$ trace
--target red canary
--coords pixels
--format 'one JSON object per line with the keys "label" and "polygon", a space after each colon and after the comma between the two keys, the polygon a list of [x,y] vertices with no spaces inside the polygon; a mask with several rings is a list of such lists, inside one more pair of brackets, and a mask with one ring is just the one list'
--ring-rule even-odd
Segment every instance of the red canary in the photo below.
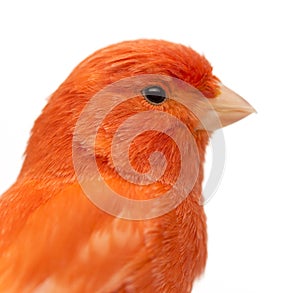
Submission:
{"label": "red canary", "polygon": [[[97,51],[77,66],[71,74],[53,94],[34,125],[26,151],[24,163],[16,182],[0,197],[0,292],[10,293],[111,292],[190,292],[194,281],[204,270],[207,254],[206,219],[201,201],[204,153],[211,131],[234,122],[253,112],[253,108],[245,101],[222,85],[212,73],[212,67],[205,58],[188,47],[164,41],[150,40],[138,40],[119,43]],[[145,203],[145,207],[136,208],[139,202]],[[109,190],[120,197],[112,198]],[[101,176],[101,180],[95,176],[98,171]],[[182,183],[176,185],[179,177]],[[164,123],[164,131],[159,131]],[[181,198],[181,193],[188,193]]]}

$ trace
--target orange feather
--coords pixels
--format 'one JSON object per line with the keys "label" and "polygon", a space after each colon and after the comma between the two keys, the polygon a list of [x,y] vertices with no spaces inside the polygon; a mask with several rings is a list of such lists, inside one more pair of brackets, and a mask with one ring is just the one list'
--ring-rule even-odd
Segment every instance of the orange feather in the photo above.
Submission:
{"label": "orange feather", "polygon": [[[74,170],[72,152],[73,135],[76,123],[83,109],[93,96],[106,86],[126,77],[132,77],[144,74],[156,74],[178,78],[199,90],[208,99],[217,100],[221,90],[219,81],[212,73],[212,68],[205,58],[191,49],[184,46],[163,41],[149,40],[139,40],[124,42],[99,50],[78,65],[61,86],[53,93],[39,118],[35,122],[28,145],[23,166],[15,184],[0,197],[0,293],[55,292],[190,292],[194,281],[204,270],[207,254],[206,219],[203,208],[200,204],[204,156],[210,133],[196,128],[200,120],[188,109],[171,98],[159,106],[147,102],[141,94],[121,103],[106,116],[98,130],[95,146],[96,161],[104,181],[117,192],[137,200],[155,198],[170,190],[178,176],[181,165],[178,147],[166,134],[151,130],[136,137],[129,151],[130,161],[137,172],[146,173],[150,167],[148,157],[156,150],[164,153],[168,164],[162,177],[149,185],[139,186],[122,178],[115,169],[111,155],[111,150],[113,135],[121,124],[134,114],[153,110],[168,113],[176,117],[186,125],[195,139],[200,154],[200,162],[197,182],[188,196],[179,206],[164,215],[146,220],[127,220],[113,216],[101,210],[88,199],[78,181]],[[79,150],[83,153],[82,165],[88,164],[93,146],[88,143]],[[85,178],[92,182],[95,178]]]}

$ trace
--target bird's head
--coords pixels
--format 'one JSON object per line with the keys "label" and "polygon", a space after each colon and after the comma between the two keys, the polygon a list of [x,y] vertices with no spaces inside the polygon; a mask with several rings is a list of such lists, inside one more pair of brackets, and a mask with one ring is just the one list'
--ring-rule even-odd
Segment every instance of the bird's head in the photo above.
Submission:
{"label": "bird's head", "polygon": [[[159,40],[139,40],[124,42],[107,47],[96,52],[78,65],[66,80],[51,97],[41,116],[36,121],[26,153],[26,157],[21,175],[32,174],[43,177],[61,176],[70,180],[74,177],[73,154],[77,152],[79,162],[77,167],[87,175],[92,161],[96,161],[102,175],[113,185],[118,182],[116,189],[120,190],[137,180],[144,184],[136,192],[146,194],[150,183],[162,192],[169,189],[179,175],[182,164],[182,147],[188,158],[192,159],[194,150],[193,145],[197,147],[200,161],[204,161],[204,150],[210,134],[214,130],[232,123],[246,116],[255,110],[239,96],[221,84],[218,78],[213,75],[211,66],[207,60],[190,48],[181,45]],[[179,140],[185,143],[178,145]]]}

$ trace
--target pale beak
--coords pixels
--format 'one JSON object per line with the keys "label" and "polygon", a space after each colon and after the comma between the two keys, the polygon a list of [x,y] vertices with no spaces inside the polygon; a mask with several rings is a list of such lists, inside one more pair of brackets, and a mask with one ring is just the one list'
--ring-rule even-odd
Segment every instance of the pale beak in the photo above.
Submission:
{"label": "pale beak", "polygon": [[209,131],[213,131],[231,124],[240,120],[251,114],[256,112],[254,108],[245,100],[240,96],[222,84],[220,86],[220,94],[215,98],[207,99],[209,106],[206,110],[207,111],[205,117],[202,116],[201,123],[204,128]]}

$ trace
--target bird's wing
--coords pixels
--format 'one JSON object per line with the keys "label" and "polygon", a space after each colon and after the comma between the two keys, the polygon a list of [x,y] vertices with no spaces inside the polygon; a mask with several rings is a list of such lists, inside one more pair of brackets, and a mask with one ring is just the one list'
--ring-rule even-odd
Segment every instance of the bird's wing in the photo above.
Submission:
{"label": "bird's wing", "polygon": [[[79,185],[73,184],[64,188],[55,195],[41,195],[42,190],[32,188],[30,196],[19,196],[22,192],[14,190],[5,195],[1,204],[1,217],[5,217],[5,210],[9,211],[10,220],[10,230],[6,234],[8,241],[3,240],[3,248],[0,255],[0,292],[105,292],[113,292],[130,285],[129,275],[135,275],[129,270],[136,270],[142,267],[146,268],[149,261],[144,243],[144,223],[140,221],[130,221],[110,216],[92,204],[83,193]],[[27,210],[25,200],[31,200],[35,197],[39,203]],[[18,202],[18,208],[13,214],[13,207],[8,202],[9,197]],[[17,232],[13,232],[15,225]],[[141,269],[139,274],[144,273]]]}

